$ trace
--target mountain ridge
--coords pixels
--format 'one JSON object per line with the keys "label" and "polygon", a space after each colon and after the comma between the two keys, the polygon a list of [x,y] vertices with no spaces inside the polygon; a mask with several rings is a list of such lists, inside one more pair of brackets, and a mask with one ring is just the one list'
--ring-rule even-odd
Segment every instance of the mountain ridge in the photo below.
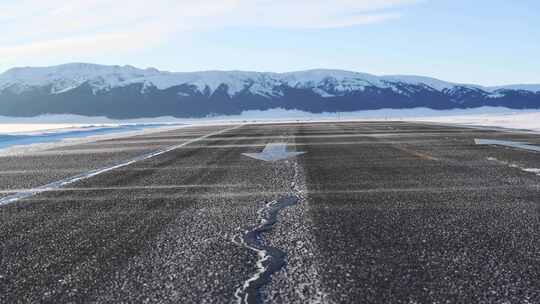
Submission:
{"label": "mountain ridge", "polygon": [[[393,75],[381,76],[344,70],[322,69],[280,73],[247,71],[219,71],[177,72],[161,71],[154,68],[141,69],[133,66],[114,66],[83,63],[72,63],[49,67],[28,67],[12,68],[0,75],[0,115],[11,116],[27,116],[43,114],[67,114],[98,115],[122,118],[131,118],[168,115],[183,117],[236,114],[246,110],[261,110],[277,107],[315,112],[353,111],[374,109],[424,107],[435,109],[470,108],[485,106],[504,106],[517,109],[530,108],[540,108],[540,85],[515,85],[487,87],[479,85],[454,83],[429,77],[409,75]],[[151,109],[155,106],[162,110]]]}
{"label": "mountain ridge", "polygon": [[[174,76],[197,75],[211,74],[255,76],[256,75],[268,75],[280,78],[286,78],[304,74],[322,74],[335,77],[336,76],[375,79],[401,81],[411,83],[439,83],[448,86],[461,86],[476,87],[488,91],[500,89],[507,89],[522,88],[525,90],[540,91],[540,84],[535,84],[517,83],[505,85],[488,86],[482,85],[463,83],[446,81],[434,77],[402,74],[380,75],[340,69],[313,69],[285,72],[266,72],[235,70],[208,70],[188,72],[175,72],[159,70],[153,67],[145,68],[140,68],[130,65],[104,65],[89,63],[78,62],[76,63],[68,63],[59,65],[42,67],[13,67],[0,74],[0,88],[2,85],[2,81],[8,81],[7,76],[25,71],[35,73],[39,71],[48,71],[48,73],[57,73],[63,70],[74,70],[78,68],[77,72],[87,70],[90,68],[95,71],[101,70],[109,72],[115,70],[124,74],[128,72],[139,75],[133,80],[141,80],[136,78],[159,76]],[[94,77],[99,75],[94,73]]]}

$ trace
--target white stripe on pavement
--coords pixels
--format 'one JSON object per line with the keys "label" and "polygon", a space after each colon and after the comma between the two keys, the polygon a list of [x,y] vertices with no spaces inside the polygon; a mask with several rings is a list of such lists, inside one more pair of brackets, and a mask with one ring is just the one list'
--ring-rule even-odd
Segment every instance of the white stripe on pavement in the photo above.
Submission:
{"label": "white stripe on pavement", "polygon": [[54,190],[79,181],[83,180],[123,167],[158,156],[171,151],[178,149],[195,142],[236,129],[244,125],[236,125],[236,126],[220,130],[188,141],[181,144],[162,149],[148,154],[145,154],[112,166],[97,169],[71,177],[32,189],[28,191],[21,192],[1,198],[0,201],[0,207],[7,205],[43,192]]}

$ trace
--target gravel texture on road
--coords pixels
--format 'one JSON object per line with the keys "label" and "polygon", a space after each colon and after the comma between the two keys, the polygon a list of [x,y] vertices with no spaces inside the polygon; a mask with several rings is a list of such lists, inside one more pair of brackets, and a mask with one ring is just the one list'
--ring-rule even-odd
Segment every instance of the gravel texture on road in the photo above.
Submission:
{"label": "gravel texture on road", "polygon": [[[270,274],[270,280],[258,289],[258,303],[540,303],[540,222],[539,217],[540,181],[540,153],[493,145],[476,145],[474,139],[508,140],[540,145],[539,134],[402,122],[325,122],[193,127],[69,146],[0,158],[0,198],[98,168],[114,165],[141,155],[201,138],[174,150],[0,207],[0,303],[241,303],[234,294],[257,273],[263,257],[237,241],[250,229],[260,226],[269,203],[288,197],[299,198],[268,217],[275,220],[250,241],[261,248],[274,248],[283,254],[284,265]],[[260,152],[268,143],[287,143],[288,150],[307,153],[285,160],[268,163],[241,155]]]}

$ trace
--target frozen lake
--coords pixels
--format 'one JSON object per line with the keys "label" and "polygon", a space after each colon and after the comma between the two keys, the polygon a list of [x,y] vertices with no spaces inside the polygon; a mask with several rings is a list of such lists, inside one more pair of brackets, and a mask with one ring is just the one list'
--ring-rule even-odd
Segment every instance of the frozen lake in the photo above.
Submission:
{"label": "frozen lake", "polygon": [[14,146],[18,146],[42,143],[50,143],[59,142],[68,139],[74,139],[100,135],[104,135],[146,130],[171,125],[157,124],[139,124],[117,125],[103,125],[99,126],[91,125],[84,126],[78,125],[54,124],[0,124],[0,150]]}

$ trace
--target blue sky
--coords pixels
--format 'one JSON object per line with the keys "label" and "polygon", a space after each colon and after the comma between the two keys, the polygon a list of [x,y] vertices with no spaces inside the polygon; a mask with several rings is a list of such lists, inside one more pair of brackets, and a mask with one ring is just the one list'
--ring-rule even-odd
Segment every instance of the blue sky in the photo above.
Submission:
{"label": "blue sky", "polygon": [[540,83],[540,2],[532,0],[513,1],[493,0],[466,1],[462,0],[337,0],[331,1],[309,0],[209,0],[187,1],[154,0],[150,2],[141,0],[123,0],[113,1],[97,0],[75,1],[7,0],[0,1],[0,71],[16,66],[42,66],[73,62],[86,62],[154,67],[170,71],[218,70],[253,70],[278,72],[318,68],[337,68],[377,74],[412,74],[430,76],[450,81],[491,85],[518,83]]}

